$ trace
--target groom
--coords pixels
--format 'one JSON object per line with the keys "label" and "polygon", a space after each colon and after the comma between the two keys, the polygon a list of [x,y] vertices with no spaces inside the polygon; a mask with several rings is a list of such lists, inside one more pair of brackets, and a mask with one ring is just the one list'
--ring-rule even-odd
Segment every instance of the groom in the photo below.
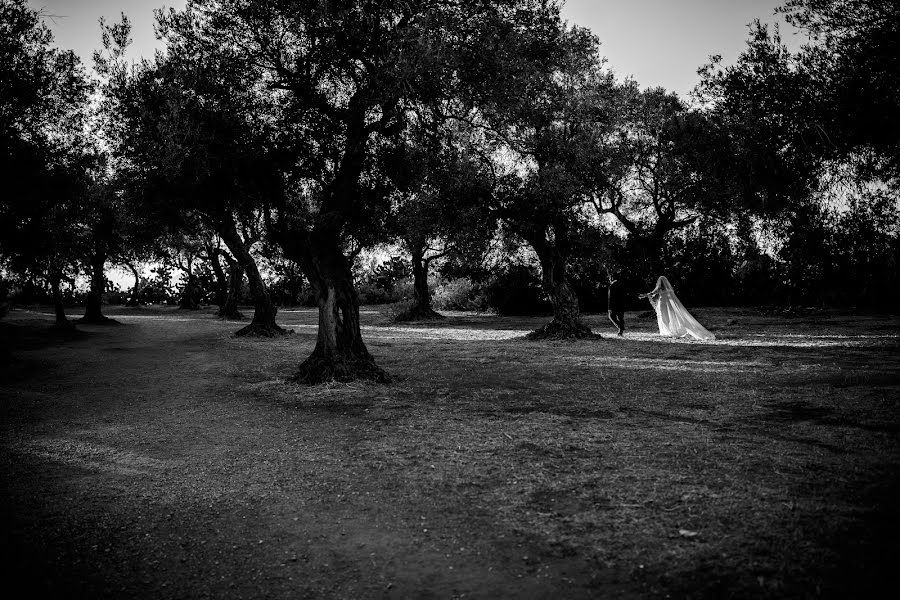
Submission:
{"label": "groom", "polygon": [[623,336],[625,328],[624,320],[625,300],[622,284],[619,280],[617,272],[609,272],[608,299],[608,315],[610,320],[618,329],[618,336]]}

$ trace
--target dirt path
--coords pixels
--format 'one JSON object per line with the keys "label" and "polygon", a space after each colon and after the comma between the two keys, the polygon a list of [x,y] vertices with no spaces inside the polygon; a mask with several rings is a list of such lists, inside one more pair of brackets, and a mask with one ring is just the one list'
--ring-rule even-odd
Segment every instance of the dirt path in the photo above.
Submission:
{"label": "dirt path", "polygon": [[[321,410],[302,412],[247,392],[236,351],[246,352],[248,365],[263,342],[238,343],[229,336],[233,327],[216,321],[124,318],[120,327],[82,327],[86,336],[18,352],[3,393],[4,547],[7,585],[68,597],[214,598],[509,597],[523,598],[588,597],[597,591],[586,566],[577,560],[528,557],[520,537],[484,535],[496,527],[479,516],[489,513],[458,495],[443,497],[438,480],[433,489],[405,481],[402,469],[380,469],[377,458],[365,459],[367,441],[391,434],[390,414],[379,420]],[[608,573],[598,584],[607,591],[628,594],[630,588]]]}

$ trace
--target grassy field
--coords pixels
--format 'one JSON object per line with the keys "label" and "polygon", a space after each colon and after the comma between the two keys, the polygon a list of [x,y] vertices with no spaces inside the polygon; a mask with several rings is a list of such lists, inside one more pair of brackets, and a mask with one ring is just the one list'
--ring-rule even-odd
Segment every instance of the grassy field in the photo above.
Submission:
{"label": "grassy field", "polygon": [[363,310],[364,338],[380,365],[394,378],[390,385],[361,383],[305,387],[287,381],[314,344],[316,313],[282,310],[278,321],[296,332],[277,340],[233,338],[240,324],[218,321],[207,311],[109,308],[120,326],[83,326],[76,335],[56,332],[46,311],[12,311],[0,324],[0,447],[2,451],[4,580],[8,588],[69,598],[871,598],[893,580],[900,550],[900,317],[829,312],[772,317],[750,309],[697,309],[693,314],[718,336],[714,343],[660,339],[651,314],[628,313],[626,337],[618,340],[604,314],[585,318],[603,339],[570,343],[525,341],[522,336],[545,321],[460,313],[436,323],[395,326],[377,309]]}

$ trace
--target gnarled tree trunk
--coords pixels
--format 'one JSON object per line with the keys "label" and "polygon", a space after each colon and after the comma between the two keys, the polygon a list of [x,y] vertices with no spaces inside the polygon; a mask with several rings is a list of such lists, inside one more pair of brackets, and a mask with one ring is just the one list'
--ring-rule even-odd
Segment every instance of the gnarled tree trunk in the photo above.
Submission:
{"label": "gnarled tree trunk", "polygon": [[228,293],[228,278],[218,258],[223,254],[220,249],[208,245],[207,252],[211,267],[216,280],[215,295],[215,303],[219,308],[217,315],[222,317]]}
{"label": "gnarled tree trunk", "polygon": [[193,272],[192,267],[189,262],[187,273],[187,280],[183,289],[179,303],[179,308],[186,310],[199,310],[200,306],[199,297],[199,282],[197,277]]}
{"label": "gnarled tree trunk", "polygon": [[301,364],[295,377],[297,381],[313,384],[330,381],[348,381],[362,378],[386,383],[389,377],[374,361],[362,339],[360,327],[359,302],[353,283],[350,264],[343,252],[342,228],[357,206],[359,181],[366,164],[368,133],[366,129],[366,113],[363,94],[358,92],[349,99],[345,135],[345,151],[334,179],[327,187],[325,198],[311,233],[300,228],[283,225],[275,227],[275,233],[286,256],[298,264],[312,287],[317,300],[319,316],[317,342],[311,355]]}
{"label": "gnarled tree trunk", "polygon": [[530,241],[541,263],[543,287],[551,298],[554,316],[551,322],[527,335],[527,339],[572,339],[600,337],[581,322],[578,298],[567,277],[567,255],[557,246],[542,239]]}
{"label": "gnarled tree trunk", "polygon": [[272,337],[290,332],[277,325],[275,319],[277,311],[264,283],[255,260],[241,237],[233,220],[225,220],[218,229],[219,234],[234,258],[244,270],[248,279],[250,291],[254,304],[254,314],[250,324],[237,331],[235,335],[240,336],[251,336]]}
{"label": "gnarled tree trunk", "polygon": [[138,306],[140,303],[139,298],[141,289],[140,286],[140,274],[134,265],[130,262],[125,262],[126,265],[132,273],[134,277],[134,284],[129,298],[125,306]]}
{"label": "gnarled tree trunk", "polygon": [[55,316],[55,326],[68,329],[74,328],[74,325],[66,316],[60,288],[61,275],[57,274],[53,274],[50,278],[50,287],[51,287]]}
{"label": "gnarled tree trunk", "polygon": [[224,304],[221,306],[218,316],[227,320],[240,320],[245,318],[243,314],[238,310],[238,306],[244,274],[244,270],[238,262],[230,256],[225,254],[225,258],[228,265],[228,273],[227,292]]}
{"label": "gnarled tree trunk", "polygon": [[413,304],[409,309],[397,316],[397,320],[406,321],[444,319],[443,315],[433,310],[431,303],[431,294],[428,284],[428,276],[430,260],[425,258],[425,251],[420,248],[416,248],[411,251],[411,258],[413,277]]}
{"label": "gnarled tree trunk", "polygon": [[366,379],[382,382],[390,381],[387,374],[376,364],[361,337],[358,297],[353,285],[349,261],[344,257],[338,237],[314,235],[309,242],[298,247],[300,251],[296,258],[313,289],[317,300],[319,316],[317,342],[312,354],[301,364],[295,377],[297,381],[313,384],[331,381],[349,381],[359,379]]}
{"label": "gnarled tree trunk", "polygon": [[90,258],[89,263],[91,271],[90,287],[87,298],[84,316],[78,322],[97,324],[111,324],[117,322],[102,314],[102,300],[106,282],[104,270],[106,259],[106,255],[97,251]]}

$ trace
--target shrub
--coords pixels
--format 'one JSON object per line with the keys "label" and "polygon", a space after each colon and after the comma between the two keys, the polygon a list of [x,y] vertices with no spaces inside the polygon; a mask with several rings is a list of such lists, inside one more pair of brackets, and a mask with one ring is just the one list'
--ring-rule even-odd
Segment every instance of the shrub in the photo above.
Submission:
{"label": "shrub", "polygon": [[130,291],[124,291],[117,288],[111,291],[107,291],[103,296],[103,301],[108,304],[113,305],[123,305],[127,303],[130,297]]}
{"label": "shrub", "polygon": [[444,280],[436,277],[433,285],[432,304],[436,310],[451,310],[484,311],[489,309],[487,297],[484,291],[467,278],[460,278],[449,280]]}
{"label": "shrub", "polygon": [[360,305],[374,305],[387,304],[410,300],[413,296],[413,283],[411,279],[407,278],[396,281],[390,287],[385,287],[376,282],[364,282],[358,285],[357,291]]}
{"label": "shrub", "polygon": [[410,278],[406,278],[400,280],[395,283],[391,292],[392,301],[396,302],[413,299],[414,294],[414,281]]}
{"label": "shrub", "polygon": [[403,300],[389,304],[384,314],[385,314],[391,322],[401,322],[410,321],[411,310],[413,303],[409,300]]}
{"label": "shrub", "polygon": [[373,305],[386,304],[390,302],[390,293],[385,289],[370,283],[363,283],[359,285],[357,291],[360,305]]}
{"label": "shrub", "polygon": [[[274,302],[282,306],[316,306],[317,304],[313,290],[297,268],[292,267],[292,271],[282,267],[273,278],[267,281],[267,288]],[[245,283],[249,294],[249,286],[244,279]]]}

